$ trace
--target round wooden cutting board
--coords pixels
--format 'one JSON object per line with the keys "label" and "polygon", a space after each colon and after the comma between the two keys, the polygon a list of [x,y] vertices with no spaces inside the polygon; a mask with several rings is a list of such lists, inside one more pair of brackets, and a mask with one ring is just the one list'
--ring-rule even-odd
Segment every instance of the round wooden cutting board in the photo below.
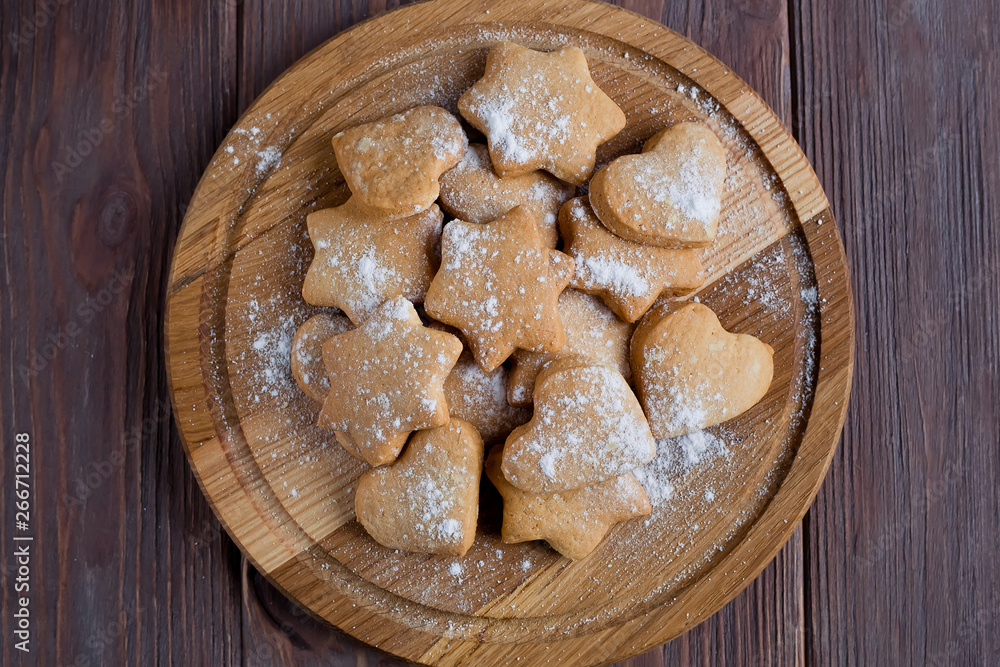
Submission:
{"label": "round wooden cutting board", "polygon": [[[333,38],[286,71],[247,111],[214,157],[198,187],[178,238],[167,297],[166,346],[175,413],[195,473],[225,528],[256,567],[300,605],[359,639],[406,659],[439,665],[528,663],[595,664],[619,660],[675,637],[715,612],[747,585],[776,554],[809,508],[835,450],[849,397],[853,359],[853,307],[842,245],[823,189],[794,139],[750,87],[702,49],[656,23],[615,7],[578,0],[477,2],[435,0],[391,12]],[[638,151],[649,135],[683,119],[708,122],[726,145],[730,173],[719,238],[700,252],[710,279],[695,297],[716,311],[727,330],[754,334],[775,348],[775,379],[765,400],[749,412],[686,442],[665,441],[645,477],[653,505],[652,515],[617,526],[595,552],[577,563],[560,557],[543,542],[506,545],[499,540],[499,498],[484,484],[479,536],[467,556],[456,559],[392,551],[373,542],[354,519],[353,491],[364,466],[338,446],[332,434],[314,426],[319,407],[298,390],[289,371],[289,344],[295,329],[318,309],[303,303],[300,286],[313,254],[305,229],[306,213],[345,202],[349,194],[334,160],[329,138],[342,129],[427,103],[455,110],[458,96],[482,75],[487,49],[502,39],[545,51],[571,43],[585,50],[596,82],[627,112],[628,127],[598,152],[599,166],[618,154]]]}

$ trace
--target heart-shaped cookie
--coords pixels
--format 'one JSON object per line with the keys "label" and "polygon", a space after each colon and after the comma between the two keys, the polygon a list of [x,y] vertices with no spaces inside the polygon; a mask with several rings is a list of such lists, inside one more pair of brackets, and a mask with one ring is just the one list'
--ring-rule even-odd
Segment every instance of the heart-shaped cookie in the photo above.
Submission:
{"label": "heart-shaped cookie", "polygon": [[615,234],[631,241],[664,247],[700,247],[709,245],[716,235],[727,170],[725,151],[721,142],[711,129],[699,123],[684,122],[662,131],[647,141],[641,154],[621,156],[600,170],[591,180],[589,194],[591,204],[600,221]]}
{"label": "heart-shaped cookie", "polygon": [[773,377],[773,348],[751,335],[727,333],[713,311],[699,303],[663,304],[650,310],[637,327],[631,345],[633,377],[652,432],[658,439],[684,435],[731,419],[747,411],[765,396]]}
{"label": "heart-shaped cookie", "polygon": [[478,510],[478,499],[484,449],[480,436],[469,423],[453,418],[448,425],[421,431],[413,436],[404,452],[395,463],[367,471],[359,480],[355,498],[356,516],[374,540],[389,548],[451,556],[464,556],[475,539]]}
{"label": "heart-shaped cookie", "polygon": [[590,553],[599,545],[610,528],[615,524],[634,517],[648,515],[651,510],[650,502],[643,488],[631,472],[597,484],[559,493],[544,495],[529,494],[511,485],[501,471],[502,447],[492,449],[486,464],[486,473],[503,498],[502,540],[508,544],[543,539],[562,555],[572,559],[581,559]]}
{"label": "heart-shaped cookie", "polygon": [[613,368],[580,357],[571,357],[551,362],[537,376],[534,389],[534,412],[530,422],[515,429],[506,440],[502,466],[506,479],[521,490],[536,494],[550,494],[597,483],[626,473],[652,460],[656,452],[656,445],[637,399],[620,373]]}

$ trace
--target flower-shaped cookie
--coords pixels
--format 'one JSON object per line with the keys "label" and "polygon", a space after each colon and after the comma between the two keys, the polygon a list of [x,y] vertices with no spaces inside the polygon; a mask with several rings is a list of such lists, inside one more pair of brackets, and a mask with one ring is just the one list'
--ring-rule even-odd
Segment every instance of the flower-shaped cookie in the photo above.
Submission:
{"label": "flower-shaped cookie", "polygon": [[628,322],[635,322],[648,310],[659,296],[672,296],[686,294],[699,287],[704,281],[703,267],[696,250],[662,248],[631,242],[609,232],[596,217],[583,197],[571,200],[560,211],[559,223],[566,245],[566,252],[575,260],[575,272],[571,285],[577,289],[600,296],[617,315]]}
{"label": "flower-shaped cookie", "polygon": [[452,216],[468,222],[486,223],[504,214],[515,206],[523,204],[532,209],[544,243],[551,248],[555,248],[559,239],[557,220],[560,207],[572,196],[575,189],[543,171],[536,171],[516,176],[500,177],[493,170],[487,147],[481,144],[470,144],[465,156],[459,164],[441,176],[440,183],[441,188],[440,201],[442,208]]}
{"label": "flower-shaped cookie", "polygon": [[350,451],[354,448],[370,465],[381,465],[392,461],[397,457],[411,431],[445,425],[449,420],[449,411],[443,388],[444,381],[462,352],[462,343],[454,335],[425,328],[412,305],[401,297],[386,302],[358,328],[332,337],[322,347],[323,360],[329,375],[330,388],[318,421],[319,426],[346,433],[351,446],[344,446]]}
{"label": "flower-shaped cookie", "polygon": [[503,216],[487,224],[477,224],[456,220],[446,225],[442,238],[442,263],[427,292],[425,308],[430,317],[458,328],[465,336],[478,363],[487,371],[495,370],[517,347],[538,351],[558,351],[564,345],[564,336],[557,305],[559,294],[566,286],[572,274],[572,260],[545,246],[541,240],[531,210],[519,205]]}
{"label": "flower-shaped cookie", "polygon": [[414,215],[429,207],[439,195],[439,176],[459,162],[467,145],[467,139],[457,119],[444,109],[434,106],[420,106],[395,115],[343,131],[333,137],[332,142],[339,167],[359,206],[376,214],[397,217]]}
{"label": "flower-shaped cookie", "polygon": [[609,479],[596,484],[558,493],[543,495],[526,493],[509,483],[501,471],[502,450],[498,447],[491,452],[487,460],[486,474],[503,497],[502,540],[507,543],[544,539],[563,556],[576,560],[585,557],[597,547],[614,524],[639,516],[648,515],[651,510],[650,502],[643,488],[631,473]]}
{"label": "flower-shaped cookie", "polygon": [[484,76],[460,97],[458,105],[463,116],[475,127],[487,135],[493,164],[498,174],[507,177],[544,169],[563,180],[578,185],[586,181],[594,168],[597,146],[616,135],[627,124],[625,115],[609,96],[601,90],[591,77],[585,55],[577,46],[566,46],[554,52],[538,52],[507,41],[493,46],[488,54]]}
{"label": "flower-shaped cookie", "polygon": [[358,207],[353,197],[342,206],[320,210],[306,216],[309,234],[315,249],[315,256],[304,281],[303,298],[313,305],[339,307],[357,326],[387,299],[400,296],[416,303],[422,302],[436,268],[443,215],[436,204],[409,218],[393,220],[368,213]]}

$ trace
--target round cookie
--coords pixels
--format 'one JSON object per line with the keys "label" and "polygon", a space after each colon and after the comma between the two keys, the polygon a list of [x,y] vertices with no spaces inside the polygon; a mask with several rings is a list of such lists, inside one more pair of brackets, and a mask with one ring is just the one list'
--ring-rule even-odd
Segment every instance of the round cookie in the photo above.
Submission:
{"label": "round cookie", "polygon": [[590,202],[598,218],[611,231],[621,237],[635,242],[664,247],[701,247],[709,245],[716,235],[727,173],[726,155],[722,143],[711,129],[700,123],[684,122],[663,130],[647,141],[641,154],[621,156],[602,168],[591,180],[589,191]]}
{"label": "round cookie", "polygon": [[559,239],[557,224],[558,212],[562,205],[573,196],[575,189],[543,171],[536,171],[516,176],[500,177],[493,170],[487,146],[480,144],[470,144],[461,162],[440,177],[440,205],[450,215],[469,222],[486,223],[506,213],[515,206],[524,204],[533,210],[544,244],[555,249]]}
{"label": "round cookie", "polygon": [[300,326],[294,335],[291,347],[291,370],[296,382],[303,392],[316,401],[323,403],[329,390],[329,379],[322,358],[322,344],[331,337],[354,328],[347,316],[321,313],[310,318]]}
{"label": "round cookie", "polygon": [[773,348],[751,335],[729,333],[722,326],[714,312],[700,303],[689,302],[659,305],[650,310],[636,329],[631,344],[631,356],[635,384],[652,432],[658,438],[669,438],[684,435],[734,418],[750,409],[765,396],[773,378]]}
{"label": "round cookie", "polygon": [[510,405],[507,400],[508,388],[508,371],[503,365],[491,372],[484,371],[467,349],[462,354],[444,384],[444,392],[447,399],[452,419],[458,418],[468,422],[478,431],[487,445],[503,441],[514,428],[526,422],[531,417],[531,411]]}

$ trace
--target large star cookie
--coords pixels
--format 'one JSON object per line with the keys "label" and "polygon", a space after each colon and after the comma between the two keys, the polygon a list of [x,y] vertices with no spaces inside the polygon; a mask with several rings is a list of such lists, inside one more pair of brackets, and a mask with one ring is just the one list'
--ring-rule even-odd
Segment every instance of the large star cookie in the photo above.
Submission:
{"label": "large star cookie", "polygon": [[557,306],[559,294],[566,286],[572,273],[572,260],[545,246],[541,240],[531,210],[519,205],[503,216],[487,224],[477,224],[456,220],[447,225],[442,236],[442,267],[435,276],[427,293],[425,308],[430,317],[459,328],[465,336],[478,363],[487,371],[495,370],[517,348],[554,352],[564,345],[564,335]]}
{"label": "large star cookie", "polygon": [[332,142],[339,166],[351,191],[361,207],[378,214],[397,217],[414,215],[429,207],[439,195],[438,177],[460,161],[468,141],[457,119],[444,109],[434,106],[420,106],[395,115],[343,131],[333,137]]}
{"label": "large star cookie", "polygon": [[648,310],[659,296],[672,296],[690,293],[704,282],[703,267],[696,250],[663,248],[644,245],[623,239],[608,231],[597,218],[583,197],[568,201],[560,211],[559,222],[566,245],[566,251],[575,261],[575,274],[571,284],[577,289],[600,296],[617,315],[628,322],[635,322]]}
{"label": "large star cookie", "polygon": [[530,405],[536,377],[546,364],[556,359],[572,356],[580,356],[618,369],[627,382],[632,378],[628,351],[633,325],[621,320],[597,297],[570,288],[560,294],[559,303],[560,315],[565,334],[565,345],[558,353],[542,353],[519,349],[514,352],[514,365],[509,382],[509,402],[514,406]]}
{"label": "large star cookie", "polygon": [[552,362],[538,375],[534,389],[534,413],[530,421],[514,430],[506,440],[502,466],[505,477],[515,486],[530,493],[544,494],[560,492],[597,483],[626,473],[653,460],[657,447],[638,401],[618,370],[578,357],[571,357]]}
{"label": "large star cookie", "polygon": [[353,197],[342,206],[321,210],[307,215],[307,226],[316,253],[303,284],[303,297],[309,303],[320,306],[332,306],[342,309],[354,324],[358,325],[386,300],[399,296],[416,303],[423,300],[437,266],[437,245],[440,239],[443,215],[436,204],[409,218],[394,220],[369,214],[359,208]]}
{"label": "large star cookie", "polygon": [[574,46],[566,46],[554,52],[539,52],[508,42],[501,42],[493,47],[488,54],[484,76],[460,97],[458,105],[463,116],[475,127],[487,135],[494,168],[502,177],[515,176],[543,168],[563,180],[578,185],[586,181],[595,165],[597,147],[615,135],[626,126],[626,115],[591,78],[586,58],[582,50]]}
{"label": "large star cookie", "polygon": [[646,492],[630,472],[597,484],[550,495],[534,495],[516,488],[507,481],[501,470],[502,448],[493,448],[487,460],[486,474],[503,497],[502,540],[508,544],[543,539],[564,556],[575,560],[585,557],[597,547],[613,524],[650,513],[651,507]]}
{"label": "large star cookie", "polygon": [[358,328],[332,337],[322,347],[323,360],[329,374],[330,387],[318,421],[319,426],[346,433],[348,451],[355,447],[361,458],[372,465],[381,465],[392,461],[397,457],[411,431],[445,425],[449,420],[449,411],[443,388],[444,381],[462,351],[461,341],[453,335],[425,328],[412,305],[403,298],[395,298],[386,302]]}
{"label": "large star cookie", "polygon": [[418,432],[411,439],[404,453],[392,464],[370,470],[360,477],[355,498],[356,515],[369,534],[380,544],[395,549],[460,557],[466,553],[475,539],[478,511],[478,501],[484,449],[482,439],[471,425],[459,419],[452,419],[448,425]]}
{"label": "large star cookie", "polygon": [[487,147],[481,144],[470,144],[461,162],[443,175],[440,180],[440,204],[445,211],[455,217],[468,222],[486,223],[502,215],[517,205],[523,204],[532,209],[539,227],[539,232],[547,246],[555,248],[559,239],[557,216],[562,205],[573,196],[574,188],[560,181],[544,171],[535,171],[516,176],[500,177],[493,171]]}

